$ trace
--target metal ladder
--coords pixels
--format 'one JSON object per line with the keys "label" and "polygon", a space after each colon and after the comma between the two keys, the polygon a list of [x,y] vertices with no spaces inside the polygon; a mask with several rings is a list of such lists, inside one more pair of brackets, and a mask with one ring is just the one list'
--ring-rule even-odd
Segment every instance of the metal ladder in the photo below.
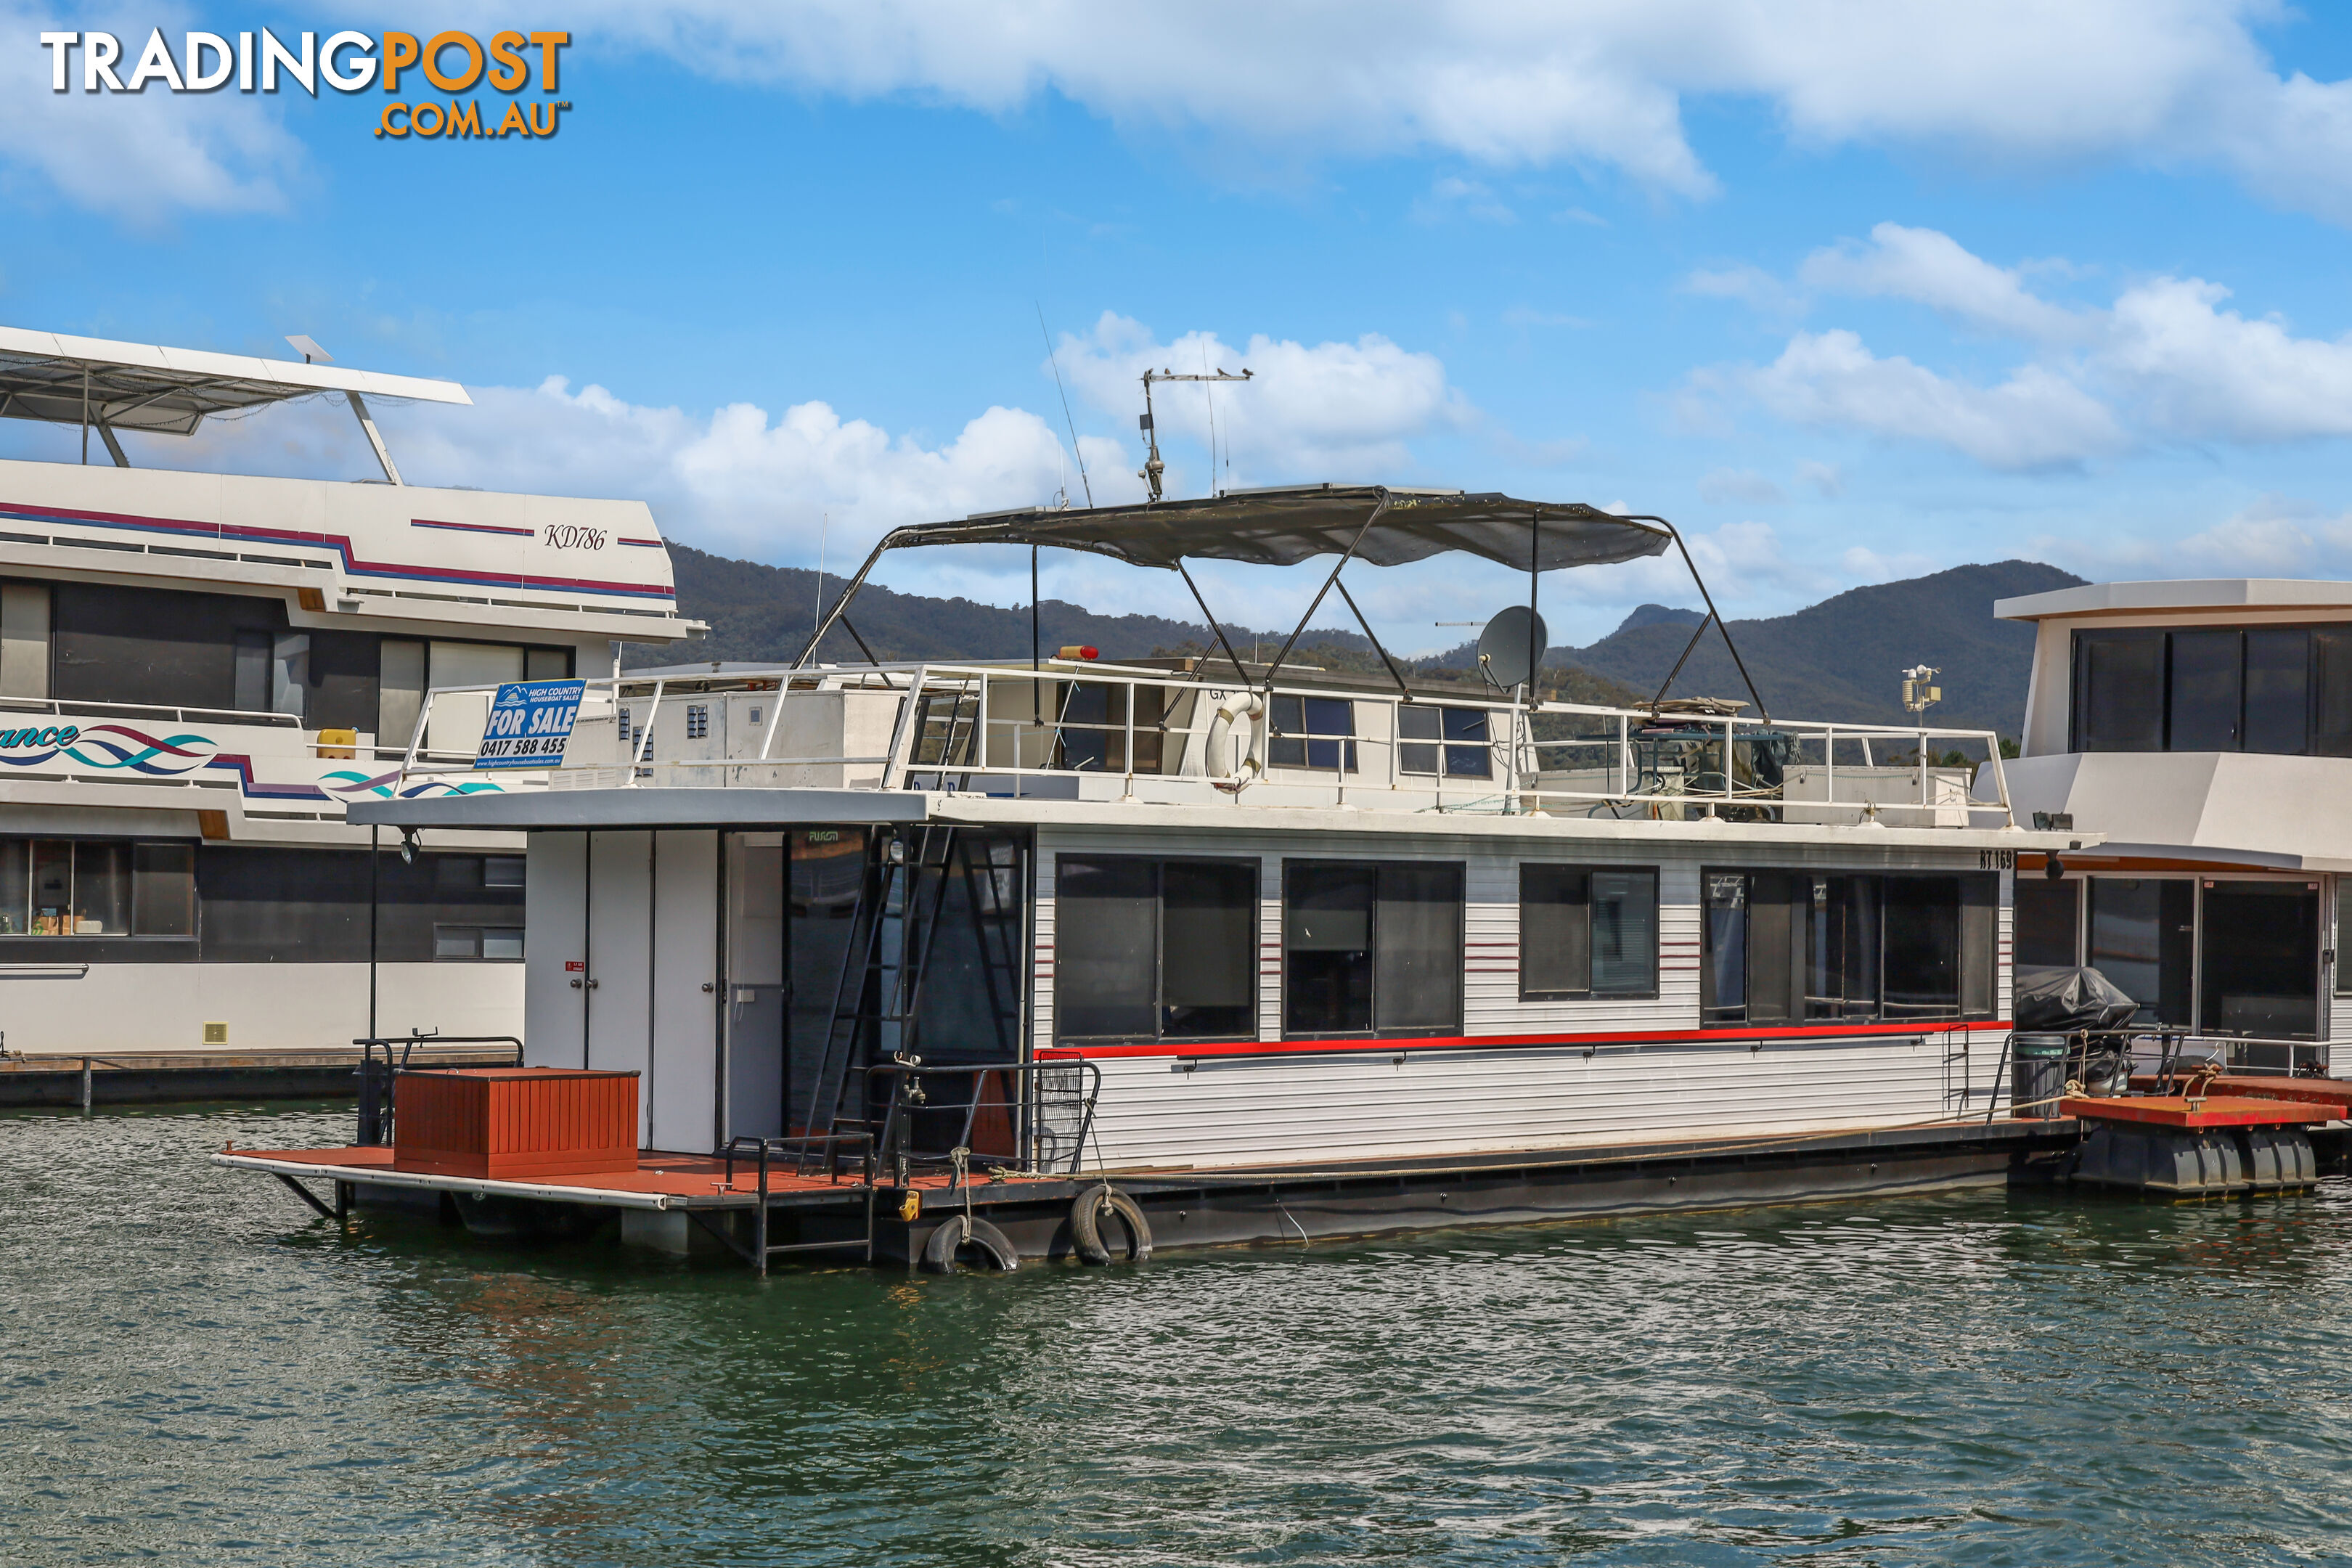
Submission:
{"label": "metal ladder", "polygon": [[1018,939],[1003,917],[1013,907],[1003,899],[998,867],[979,856],[973,835],[952,826],[925,825],[905,837],[875,841],[840,972],[810,1102],[810,1130],[819,1133],[872,1130],[872,1107],[850,1103],[853,1083],[862,1098],[866,1065],[915,1056],[923,993],[952,880],[961,878],[980,952],[998,1052],[1008,1060],[1018,1054],[1021,998]]}

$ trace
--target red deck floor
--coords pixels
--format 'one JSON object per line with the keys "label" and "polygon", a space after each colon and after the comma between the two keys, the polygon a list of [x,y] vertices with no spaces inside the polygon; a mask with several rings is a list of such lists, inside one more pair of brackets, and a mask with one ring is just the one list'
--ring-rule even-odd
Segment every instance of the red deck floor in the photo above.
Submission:
{"label": "red deck floor", "polygon": [[[749,1195],[758,1193],[757,1165],[738,1160],[731,1188],[725,1180],[725,1161],[709,1155],[641,1151],[636,1171],[518,1180],[517,1184],[703,1198],[730,1193]],[[359,1173],[393,1168],[394,1150],[381,1145],[318,1149],[227,1150],[243,1158],[281,1161],[291,1164],[337,1167]],[[770,1166],[770,1193],[851,1192],[857,1177],[854,1169],[845,1170],[841,1182],[831,1182],[822,1175],[804,1175]],[[946,1188],[951,1179],[946,1172],[915,1173],[908,1184],[922,1189]]]}
{"label": "red deck floor", "polygon": [[2126,1121],[2189,1129],[2270,1126],[2329,1121],[2343,1114],[2335,1104],[2233,1095],[2213,1095],[2193,1101],[2183,1097],[2137,1096],[2128,1098],[2069,1097],[2060,1101],[2060,1114],[2089,1121]]}

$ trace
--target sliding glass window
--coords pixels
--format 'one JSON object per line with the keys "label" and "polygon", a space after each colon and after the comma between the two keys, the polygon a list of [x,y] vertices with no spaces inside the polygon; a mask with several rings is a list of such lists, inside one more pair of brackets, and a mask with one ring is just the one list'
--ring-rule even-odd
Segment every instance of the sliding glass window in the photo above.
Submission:
{"label": "sliding glass window", "polygon": [[2352,627],[2261,626],[2078,631],[2074,636],[2071,750],[2082,752],[2242,752],[2273,754],[2352,755]]}
{"label": "sliding glass window", "polygon": [[1396,862],[1356,863],[1294,861],[1285,865],[1284,1006],[1286,1037],[1458,1034],[1462,1020],[1464,871],[1459,863]]}
{"label": "sliding glass window", "polygon": [[1520,994],[1523,1000],[1612,996],[1638,997],[1656,995],[1656,923],[1657,872],[1653,868],[1593,869],[1566,865],[1525,864],[1520,867]]}
{"label": "sliding glass window", "polygon": [[1063,856],[1056,858],[1055,1016],[1056,1038],[1072,1040],[1244,1039],[1255,1037],[1258,865],[1249,860],[1166,860],[1134,857]]}
{"label": "sliding glass window", "polygon": [[1709,1026],[1811,1022],[1858,1023],[1990,1017],[1993,1010],[1998,883],[1990,875],[1941,874],[1880,875],[1760,870],[1705,872],[1701,1019]]}

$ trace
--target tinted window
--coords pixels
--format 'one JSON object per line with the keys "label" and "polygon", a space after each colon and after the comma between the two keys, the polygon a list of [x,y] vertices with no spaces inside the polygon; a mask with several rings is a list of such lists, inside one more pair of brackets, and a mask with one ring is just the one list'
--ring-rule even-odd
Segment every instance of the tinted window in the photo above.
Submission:
{"label": "tinted window", "polygon": [[1655,993],[1656,873],[1648,869],[1589,870],[1570,866],[1531,864],[1520,868],[1520,972],[1522,998],[1591,995],[1648,995]]}
{"label": "tinted window", "polygon": [[1488,747],[1488,714],[1483,710],[1403,704],[1396,710],[1400,739],[1399,767],[1402,773],[1416,774],[1444,774],[1451,777],[1490,778],[1493,763]]}
{"label": "tinted window", "polygon": [[2170,635],[2170,687],[2168,744],[2171,751],[2220,751],[2239,749],[2242,637],[2235,630],[2178,631]]}
{"label": "tinted window", "polygon": [[1883,1016],[1889,1018],[1956,1016],[1959,1010],[1959,945],[1960,903],[1958,880],[1947,877],[1888,877],[1884,887],[1885,913]]}
{"label": "tinted window", "polygon": [[[195,855],[200,956],[207,962],[366,962],[369,956],[370,856],[368,851],[205,845]],[[443,953],[442,928],[516,930],[521,926],[523,889],[482,886],[481,858],[425,853],[411,866],[388,849],[377,858],[377,957],[383,963],[429,962]],[[473,952],[447,956],[488,957],[478,934]]]}
{"label": "tinted window", "polygon": [[2247,631],[2244,637],[2243,750],[2275,754],[2298,754],[2307,750],[2312,637],[2302,628],[2259,628]]}
{"label": "tinted window", "polygon": [[1270,721],[1276,738],[1271,741],[1267,761],[1272,766],[1339,770],[1355,771],[1358,763],[1355,742],[1340,738],[1354,735],[1353,703],[1347,700],[1276,696],[1270,705]]}
{"label": "tinted window", "polygon": [[1461,1027],[1463,954],[1463,868],[1459,864],[1400,862],[1347,864],[1295,862],[1285,867],[1285,1029],[1291,1036],[1454,1033]]}
{"label": "tinted window", "polygon": [[1257,866],[1248,861],[1166,861],[1128,857],[1063,858],[1056,859],[1055,1024],[1062,1038],[1244,1038],[1255,1034],[1255,918]]}
{"label": "tinted window", "polygon": [[2164,679],[2165,640],[2162,633],[2132,631],[2106,633],[2076,632],[2074,710],[2076,751],[2158,751],[2164,746]]}
{"label": "tinted window", "polygon": [[229,710],[237,707],[236,647],[240,629],[269,634],[286,626],[283,605],[274,598],[61,583],[54,588],[54,695],[60,700]]}
{"label": "tinted window", "polygon": [[2194,886],[2187,879],[2090,878],[2085,962],[2143,1005],[2135,1023],[2189,1025],[2193,954]]}
{"label": "tinted window", "polygon": [[2016,880],[2013,930],[2015,963],[2021,967],[2072,967],[2077,963],[2078,911],[2081,882],[2052,879],[2021,873]]}
{"label": "tinted window", "polygon": [[1990,875],[1913,875],[1706,871],[1701,1016],[1708,1025],[1776,1024],[1793,1019],[1856,1022],[1990,1016],[1992,1006],[1999,883]]}
{"label": "tinted window", "polygon": [[2313,1038],[2316,1036],[2319,897],[2317,884],[2217,880],[2204,884],[2205,940],[2201,963],[2199,1026],[2204,1032],[2265,1038]]}

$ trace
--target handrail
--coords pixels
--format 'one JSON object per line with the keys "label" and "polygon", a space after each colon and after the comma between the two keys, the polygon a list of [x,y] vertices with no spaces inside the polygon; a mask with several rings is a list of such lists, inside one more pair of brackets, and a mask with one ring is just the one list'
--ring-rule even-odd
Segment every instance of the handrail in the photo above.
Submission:
{"label": "handrail", "polygon": [[[1343,700],[1391,714],[1388,723],[1354,721],[1349,732],[1274,730],[1267,715],[1265,738],[1374,749],[1371,768],[1282,768],[1258,781],[1285,788],[1330,788],[1339,805],[1360,790],[1428,795],[1432,804],[1408,809],[1541,811],[1563,805],[1612,814],[1665,806],[1711,816],[1723,805],[1840,811],[1869,823],[1884,812],[1925,812],[1929,825],[1968,826],[1980,816],[2017,826],[1996,731],[1932,726],[1674,713],[1597,704],[1377,691],[1309,684],[1286,685],[1279,696]],[[839,783],[848,789],[970,788],[978,781],[1066,778],[1088,771],[1091,760],[1057,761],[1069,736],[1097,736],[1131,801],[1143,781],[1204,781],[1194,744],[1205,741],[1205,703],[1194,700],[1181,722],[1171,719],[1181,704],[1162,700],[1157,719],[1139,719],[1139,691],[1210,697],[1236,688],[1198,672],[1060,661],[1040,672],[1023,665],[911,663],[742,672],[698,682],[675,678],[588,678],[583,685],[617,716],[651,698],[620,766],[630,788],[662,767],[687,780],[717,769],[720,784],[742,782],[741,769],[818,767],[879,769],[879,776]],[[774,756],[788,701],[854,690],[891,693],[896,705],[887,750],[877,753]],[[739,755],[667,758],[653,749],[653,722],[679,687],[701,684],[712,697],[755,692],[770,700]],[[1024,714],[1024,704],[991,700],[990,685],[1003,682],[1111,687],[1124,697],[1120,711],[1095,719]],[[436,701],[449,696],[494,692],[501,682],[434,689],[426,694],[401,765],[401,784],[472,772],[472,758],[422,745]],[[1902,765],[1915,783],[1890,800],[1858,787],[1841,799],[1840,746],[1860,746],[1864,766],[1884,774],[1871,743],[1909,743],[1917,754]],[[1405,735],[1395,715],[1409,707],[1507,716],[1482,742]],[[1635,770],[1636,748],[1693,748],[1723,761],[1671,780]],[[1463,800],[1463,779],[1444,772],[1446,749],[1484,745],[1494,765]],[[1931,763],[1930,747],[1961,743],[1984,753],[1965,780]],[[1770,741],[1784,773],[1778,785],[1746,777],[1749,746]],[[1597,732],[1545,738],[1532,732],[1537,717],[1596,721]],[[1436,773],[1404,772],[1405,748],[1437,747]],[[1164,744],[1158,767],[1138,769],[1137,742],[1150,734]],[[1036,734],[1056,742],[1033,766],[1023,763]],[[1802,795],[1790,795],[1785,770],[1808,770]],[[1543,775],[1590,771],[1603,776],[1580,782]],[[1012,761],[992,763],[1008,736]],[[1596,753],[1597,769],[1579,768],[1577,758]]]}
{"label": "handrail", "polygon": [[[900,1186],[906,1185],[909,1167],[922,1158],[909,1147],[911,1112],[925,1109],[962,1110],[963,1117],[956,1146],[969,1152],[979,1112],[983,1107],[1002,1108],[1015,1117],[1011,1130],[1016,1148],[1035,1154],[1039,1130],[1034,1122],[1043,1107],[1036,1081],[1041,1075],[1078,1069],[1087,1086],[1081,1094],[1058,1097],[1079,1106],[1078,1128],[1069,1148],[1069,1172],[1076,1174],[1087,1142],[1091,1133],[1102,1078],[1101,1067],[1092,1061],[1006,1062],[933,1065],[912,1059],[875,1063],[865,1069],[867,1088],[863,1104],[872,1106],[875,1079],[887,1077],[893,1080],[877,1146],[881,1155],[895,1162]],[[976,1080],[969,1104],[931,1108],[921,1095],[924,1077],[973,1077]],[[982,1096],[986,1074],[1008,1073],[1023,1084],[1019,1100],[986,1100]],[[1027,1163],[1018,1152],[1011,1156],[977,1156],[1016,1169],[1024,1168]],[[952,1156],[929,1156],[931,1163],[953,1165]]]}
{"label": "handrail", "polygon": [[[457,1037],[413,1031],[410,1037],[354,1037],[351,1043],[362,1047],[362,1058],[355,1071],[360,1082],[358,1114],[354,1142],[358,1146],[381,1146],[394,1142],[394,1081],[401,1072],[412,1070],[408,1065],[417,1046],[508,1044],[514,1048],[516,1068],[523,1065],[524,1047],[520,1038],[511,1036]],[[384,1049],[380,1068],[373,1050],[381,1045]],[[395,1064],[392,1047],[403,1047]]]}

